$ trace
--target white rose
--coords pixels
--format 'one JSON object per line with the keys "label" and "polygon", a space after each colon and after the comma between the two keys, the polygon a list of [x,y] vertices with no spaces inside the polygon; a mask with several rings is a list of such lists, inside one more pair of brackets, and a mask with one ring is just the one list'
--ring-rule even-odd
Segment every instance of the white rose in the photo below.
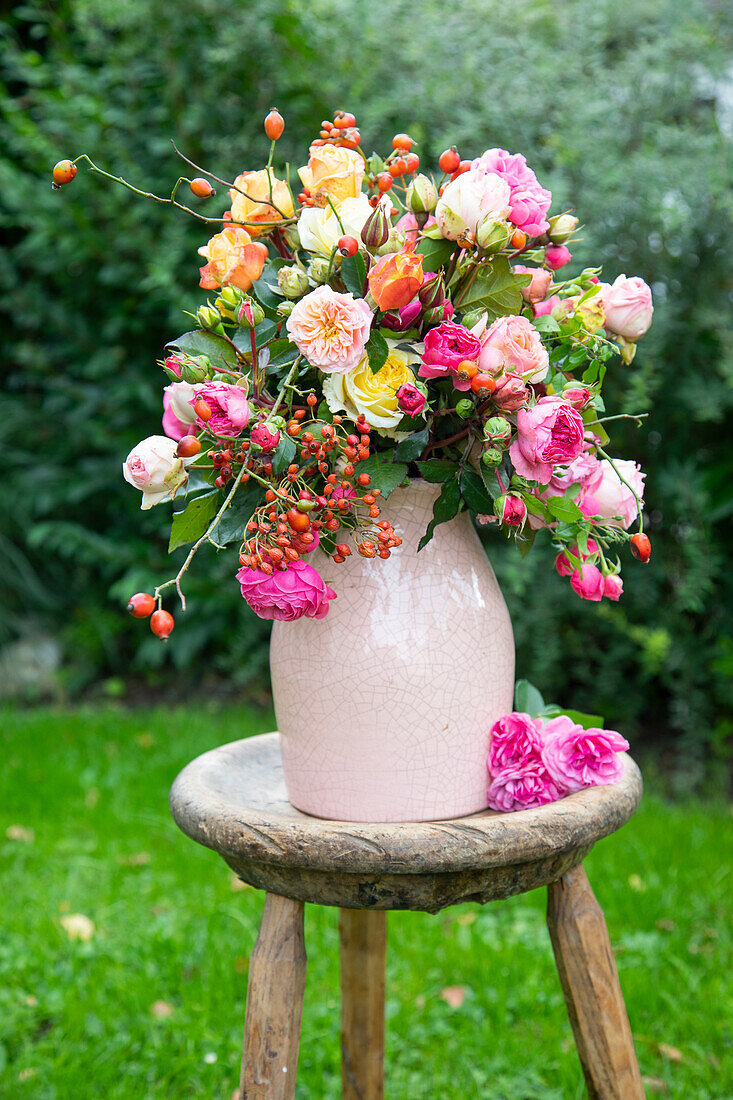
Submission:
{"label": "white rose", "polygon": [[126,481],[144,493],[141,508],[146,510],[166,499],[172,498],[176,491],[187,479],[184,461],[176,456],[177,441],[164,436],[151,436],[139,443],[128,455],[123,465],[123,475]]}
{"label": "white rose", "polygon": [[169,407],[177,419],[186,425],[195,422],[196,415],[191,404],[201,386],[192,384],[179,380],[164,388],[169,395]]}
{"label": "white rose", "polygon": [[342,235],[350,235],[359,240],[364,223],[373,211],[365,194],[361,193],[355,198],[345,198],[337,208],[338,218],[330,205],[325,207],[308,207],[303,209],[297,224],[298,232],[303,248],[311,252],[330,257],[332,250]]}
{"label": "white rose", "polygon": [[476,168],[462,174],[447,185],[436,207],[435,214],[441,234],[446,238],[456,240],[467,231],[474,233],[483,220],[502,221],[508,217],[510,204],[510,188],[507,182],[495,173],[488,173]]}

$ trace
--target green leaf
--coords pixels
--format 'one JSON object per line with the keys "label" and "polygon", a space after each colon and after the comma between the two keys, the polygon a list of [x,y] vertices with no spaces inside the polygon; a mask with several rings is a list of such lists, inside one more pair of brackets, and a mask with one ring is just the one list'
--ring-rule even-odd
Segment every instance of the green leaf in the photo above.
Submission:
{"label": "green leaf", "polygon": [[461,501],[461,494],[456,471],[453,477],[444,483],[441,492],[434,505],[432,518],[425,533],[418,544],[418,553],[431,541],[436,526],[453,518],[459,512]]}
{"label": "green leaf", "polygon": [[515,710],[523,713],[527,713],[532,717],[538,717],[545,710],[545,703],[540,691],[526,679],[521,679],[516,682],[514,704]]}
{"label": "green leaf", "polygon": [[278,257],[270,257],[266,263],[259,279],[252,284],[249,294],[258,301],[263,308],[267,317],[273,320],[282,320],[282,316],[277,313],[277,308],[283,300],[282,296],[274,292],[267,284],[277,285],[278,270],[284,266],[291,266],[293,261]]}
{"label": "green leaf", "polygon": [[493,514],[493,499],[481,477],[474,469],[466,468],[461,472],[460,484],[462,496],[466,504],[471,511],[478,514]]}
{"label": "green leaf", "polygon": [[186,507],[181,511],[174,514],[171,530],[168,551],[172,552],[181,546],[194,541],[203,535],[217,511],[222,498],[218,492],[204,494],[188,501]]}
{"label": "green leaf", "polygon": [[219,545],[225,545],[236,540],[240,543],[244,537],[246,524],[263,498],[263,488],[256,482],[248,485],[239,487],[232,503],[225,512],[213,536]]}
{"label": "green leaf", "polygon": [[435,240],[423,237],[417,245],[416,252],[423,255],[423,271],[428,272],[436,272],[442,267],[446,266],[456,246],[455,242],[447,240],[441,237]]}
{"label": "green leaf", "polygon": [[373,152],[367,161],[368,172],[370,176],[375,176],[385,171],[386,166],[384,160],[375,152]]}
{"label": "green leaf", "polygon": [[550,719],[562,715],[566,715],[573,721],[585,729],[596,728],[603,728],[604,720],[603,716],[588,714],[571,709],[563,708],[555,704],[546,704],[543,710],[540,712],[539,717]]}
{"label": "green leaf", "polygon": [[519,551],[521,557],[525,558],[529,553],[532,548],[536,535],[536,531],[527,525],[522,531],[515,536],[515,543]]}
{"label": "green leaf", "polygon": [[481,478],[485,488],[492,499],[494,501],[506,491],[500,485],[497,477],[495,468],[490,468],[481,462],[479,465]]}
{"label": "green leaf", "polygon": [[193,355],[206,355],[215,368],[220,367],[231,370],[237,366],[236,352],[222,337],[213,333],[196,330],[184,334],[167,344],[167,348],[175,348],[184,354]]}
{"label": "green leaf", "polygon": [[418,463],[421,477],[426,481],[432,483],[441,483],[456,473],[456,463],[440,459],[430,459],[425,461]]}
{"label": "green leaf", "polygon": [[407,476],[408,469],[405,464],[394,461],[390,455],[383,452],[374,454],[364,461],[359,463],[357,469],[358,474],[367,473],[371,479],[371,487],[380,489],[383,498],[387,498],[395,488],[403,482]]}
{"label": "green leaf", "polygon": [[572,500],[564,496],[549,497],[547,503],[547,507],[550,514],[553,518],[570,523],[576,522],[583,519],[583,514],[577,504]]}
{"label": "green leaf", "polygon": [[397,460],[409,462],[419,457],[427,444],[429,439],[429,427],[425,428],[412,434],[407,438],[401,441],[396,448],[394,454]]}
{"label": "green leaf", "polygon": [[523,304],[521,289],[527,282],[527,276],[513,273],[506,256],[497,256],[487,268],[486,273],[476,277],[458,304],[463,312],[478,309],[485,309],[489,314],[489,320],[501,315],[519,314]]}
{"label": "green leaf", "polygon": [[270,352],[270,359],[267,368],[267,374],[275,372],[278,368],[292,364],[297,354],[297,348],[287,338],[281,337],[270,342],[267,346]]}
{"label": "green leaf", "polygon": [[378,329],[373,329],[366,344],[366,350],[371,370],[374,375],[384,366],[389,354],[389,348],[386,339]]}
{"label": "green leaf", "polygon": [[273,474],[277,476],[284,472],[292,462],[296,452],[296,446],[295,442],[292,438],[281,431],[281,435],[278,446],[272,455]]}
{"label": "green leaf", "polygon": [[349,291],[357,298],[363,298],[366,278],[366,267],[364,259],[359,251],[353,256],[348,256],[343,258],[341,265],[340,272],[341,278]]}
{"label": "green leaf", "polygon": [[560,331],[560,327],[556,319],[550,314],[534,318],[532,322],[539,332],[544,333],[554,333]]}

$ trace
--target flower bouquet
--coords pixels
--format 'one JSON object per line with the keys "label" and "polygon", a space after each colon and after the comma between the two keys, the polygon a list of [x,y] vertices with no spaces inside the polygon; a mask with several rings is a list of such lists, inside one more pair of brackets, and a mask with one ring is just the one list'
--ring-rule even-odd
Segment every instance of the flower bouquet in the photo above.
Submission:
{"label": "flower bouquet", "polygon": [[[506,534],[526,554],[538,530],[546,529],[557,550],[556,568],[584,600],[618,599],[622,591],[620,552],[628,541],[635,557],[647,562],[651,546],[642,526],[643,473],[634,462],[611,457],[602,387],[609,364],[629,363],[652,318],[651,291],[641,278],[621,275],[609,286],[598,267],[566,274],[578,221],[569,211],[550,215],[551,197],[521,154],[495,148],[463,160],[454,146],[441,153],[436,172],[423,172],[410,135],[396,134],[389,155],[365,155],[354,115],[337,110],[311,142],[297,185],[274,161],[285,121],[274,108],[263,124],[271,147],[266,165],[226,182],[183,157],[199,176],[178,179],[169,197],[151,197],[188,212],[213,230],[201,253],[200,286],[209,293],[188,331],[171,341],[159,363],[165,374],[163,429],[135,446],[123,464],[124,478],[142,494],[142,509],[173,501],[170,550],[191,546],[175,577],[131,598],[128,609],[165,639],[175,623],[162,601],[174,589],[185,611],[184,578],[201,546],[232,547],[242,596],[258,616],[298,626],[296,619],[325,620],[355,557],[363,559],[370,584],[383,569],[382,611],[390,586],[388,560],[406,553],[404,520],[390,511],[390,497],[413,501],[402,515],[420,516],[421,530],[412,534],[425,561],[440,548],[424,550],[463,513]],[[211,218],[179,198],[186,187],[198,201],[212,200],[215,182],[227,189],[229,209]],[[485,737],[493,722],[510,709],[505,694],[480,716],[484,731],[481,796],[485,805]],[[77,163],[63,160],[54,169],[55,187],[72,181]],[[320,635],[312,622],[297,643],[301,653]],[[137,192],[128,182],[103,171],[82,154],[79,162]],[[281,680],[304,684],[291,661]],[[513,658],[504,660],[504,679],[513,683]],[[281,632],[273,635],[273,654],[287,645]]]}

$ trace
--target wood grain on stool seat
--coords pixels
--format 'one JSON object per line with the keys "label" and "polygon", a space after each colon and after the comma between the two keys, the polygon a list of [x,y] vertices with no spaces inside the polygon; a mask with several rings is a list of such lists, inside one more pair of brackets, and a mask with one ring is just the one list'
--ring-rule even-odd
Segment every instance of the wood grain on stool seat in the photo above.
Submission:
{"label": "wood grain on stool seat", "polygon": [[642,792],[641,776],[635,762],[624,753],[625,772],[619,784],[590,788],[536,809],[504,815],[489,811],[450,821],[384,824],[325,821],[300,812],[287,801],[277,732],[230,743],[200,756],[181,771],[171,790],[171,812],[182,831],[197,842],[218,852],[244,881],[281,896],[314,903],[361,909],[411,909],[432,912],[463,901],[484,901],[511,896],[553,882],[580,863],[596,841],[619,829],[636,811]]}

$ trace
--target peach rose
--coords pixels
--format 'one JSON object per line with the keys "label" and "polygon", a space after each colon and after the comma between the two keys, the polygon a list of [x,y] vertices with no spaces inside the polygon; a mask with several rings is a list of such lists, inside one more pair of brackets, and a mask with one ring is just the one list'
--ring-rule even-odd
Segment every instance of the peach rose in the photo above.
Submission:
{"label": "peach rose", "polygon": [[327,373],[346,373],[361,360],[368,337],[373,317],[372,311],[364,299],[355,299],[351,293],[338,293],[326,284],[318,287],[296,303],[286,322],[286,326],[289,337],[311,364]]}
{"label": "peach rose", "polygon": [[512,315],[500,317],[487,329],[487,318],[485,314],[471,331],[481,341],[482,349],[478,362],[480,370],[494,375],[508,373],[519,375],[526,383],[542,381],[546,377],[549,367],[549,356],[537,330],[526,317]]}
{"label": "peach rose", "polygon": [[398,252],[388,254],[380,258],[369,272],[369,291],[381,310],[398,309],[406,305],[414,299],[423,283],[423,256],[412,252],[413,246],[409,244]]}
{"label": "peach rose", "polygon": [[234,227],[227,227],[210,239],[206,245],[198,249],[199,254],[206,258],[207,262],[200,270],[200,286],[207,289],[213,289],[228,285],[232,285],[242,290],[248,290],[260,276],[267,257],[267,249],[265,245],[252,241],[246,230]]}
{"label": "peach rose", "polygon": [[232,203],[231,208],[232,223],[243,224],[253,237],[267,231],[268,226],[259,227],[257,223],[268,223],[282,220],[282,216],[292,217],[294,212],[292,198],[289,188],[285,182],[276,178],[272,169],[244,172],[235,179],[235,185],[229,192]]}
{"label": "peach rose", "polygon": [[364,159],[357,151],[329,144],[321,146],[310,146],[308,164],[297,171],[304,186],[314,197],[319,191],[330,197],[337,206],[346,198],[354,198],[360,193],[365,172]]}
{"label": "peach rose", "polygon": [[513,268],[514,273],[531,275],[531,282],[521,290],[524,300],[534,305],[543,301],[547,296],[552,280],[552,273],[542,268],[529,267],[516,263]]}

